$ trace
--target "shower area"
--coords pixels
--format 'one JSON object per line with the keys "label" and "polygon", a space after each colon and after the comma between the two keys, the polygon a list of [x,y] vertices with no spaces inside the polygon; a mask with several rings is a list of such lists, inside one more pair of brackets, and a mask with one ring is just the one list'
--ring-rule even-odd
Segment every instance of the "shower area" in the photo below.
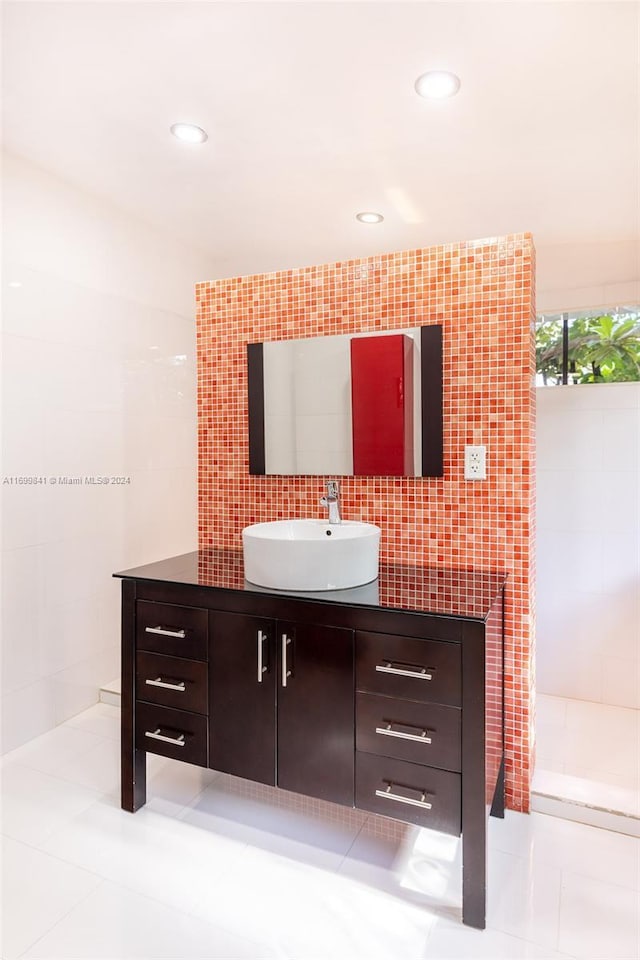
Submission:
{"label": "shower area", "polygon": [[[537,561],[536,764],[533,782],[532,808],[640,836],[640,381],[617,381],[584,382],[588,378],[571,361],[541,375],[545,348],[538,339],[537,440]],[[625,354],[633,360],[634,350],[640,354],[640,315],[634,311],[636,321],[622,331],[631,350]]]}

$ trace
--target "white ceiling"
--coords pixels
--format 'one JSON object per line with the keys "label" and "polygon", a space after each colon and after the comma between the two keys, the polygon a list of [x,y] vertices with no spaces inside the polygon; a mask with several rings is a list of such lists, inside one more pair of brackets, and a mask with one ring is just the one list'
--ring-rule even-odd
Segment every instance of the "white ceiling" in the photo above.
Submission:
{"label": "white ceiling", "polygon": [[[273,3],[213,2],[3,3],[4,144],[11,150],[204,250],[212,259],[212,277],[263,271],[448,241],[530,230],[538,245],[618,241],[638,237],[638,4],[634,2],[508,2]],[[451,100],[433,103],[419,98],[412,88],[417,75],[431,68],[449,68],[461,76],[461,92]],[[171,122],[190,119],[209,130],[209,142],[199,147],[182,145],[167,133]],[[380,227],[355,222],[355,212],[373,209],[385,214]]]}

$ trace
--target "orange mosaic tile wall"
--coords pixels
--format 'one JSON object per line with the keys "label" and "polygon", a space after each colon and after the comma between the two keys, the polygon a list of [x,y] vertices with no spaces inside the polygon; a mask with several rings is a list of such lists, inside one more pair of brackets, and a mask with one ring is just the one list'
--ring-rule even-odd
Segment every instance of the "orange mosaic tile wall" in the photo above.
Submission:
{"label": "orange mosaic tile wall", "polygon": [[[506,607],[506,782],[508,807],[528,811],[533,745],[529,722],[533,695],[534,472],[535,362],[534,339],[534,249],[530,234],[516,234],[284,271],[201,283],[196,286],[197,321],[199,449],[199,546],[241,549],[241,530],[246,524],[281,518],[323,515],[317,501],[324,488],[320,477],[249,476],[248,463],[246,343],[442,323],[444,359],[444,476],[440,478],[342,478],[342,511],[345,518],[366,520],[382,526],[382,559],[395,562],[509,571]],[[464,445],[486,443],[488,479],[483,483],[463,480]]]}

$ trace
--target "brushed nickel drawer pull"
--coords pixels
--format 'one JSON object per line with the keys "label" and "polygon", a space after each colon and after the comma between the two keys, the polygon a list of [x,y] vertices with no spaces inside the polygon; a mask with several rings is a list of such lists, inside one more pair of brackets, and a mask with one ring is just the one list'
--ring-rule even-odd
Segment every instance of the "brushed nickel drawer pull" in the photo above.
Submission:
{"label": "brushed nickel drawer pull", "polygon": [[161,728],[157,728],[154,732],[149,731],[145,731],[145,736],[156,740],[166,742],[176,746],[185,747],[185,735],[182,733],[177,736],[177,738],[171,737],[161,734]]}
{"label": "brushed nickel drawer pull", "polygon": [[160,676],[155,679],[146,679],[144,684],[156,687],[185,693],[186,687],[185,681],[175,681],[163,680]]}
{"label": "brushed nickel drawer pull", "polygon": [[398,802],[419,807],[424,809],[431,810],[433,805],[425,799],[429,795],[424,791],[417,790],[421,795],[421,800],[414,799],[391,792],[394,784],[390,782],[385,790],[375,790],[375,796],[390,799]]}
{"label": "brushed nickel drawer pull", "polygon": [[[431,744],[432,739],[427,735],[429,731],[423,728],[419,734],[406,733],[398,730],[394,730],[392,723],[388,723],[385,727],[375,727],[376,734],[427,744]],[[404,726],[411,726],[407,724],[401,724]]]}
{"label": "brushed nickel drawer pull", "polygon": [[428,673],[426,667],[417,667],[413,669],[404,669],[393,667],[392,665],[394,661],[386,661],[385,665],[376,665],[375,670],[378,672],[424,680],[431,681],[433,678],[432,672]]}
{"label": "brushed nickel drawer pull", "polygon": [[257,678],[258,683],[263,683],[263,674],[267,671],[267,667],[263,665],[263,642],[268,639],[266,632],[259,630],[257,632]]}
{"label": "brushed nickel drawer pull", "polygon": [[153,627],[145,626],[145,632],[158,635],[182,639],[186,638],[186,631],[182,629],[175,631],[166,629],[160,626]]}

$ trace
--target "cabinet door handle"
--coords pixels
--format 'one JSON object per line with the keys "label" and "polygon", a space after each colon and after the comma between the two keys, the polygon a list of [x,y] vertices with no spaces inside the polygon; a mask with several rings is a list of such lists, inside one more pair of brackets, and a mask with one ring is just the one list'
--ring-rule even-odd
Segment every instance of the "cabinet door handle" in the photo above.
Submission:
{"label": "cabinet door handle", "polygon": [[[394,785],[392,782],[388,782],[388,787],[384,790],[376,789],[375,796],[393,800],[405,804],[419,807],[428,810],[432,810],[432,804],[426,800],[427,795],[426,791],[417,790],[415,791],[421,794],[420,799],[416,799],[408,797],[392,792]],[[414,789],[412,788],[402,788],[405,789]]]}
{"label": "cabinet door handle", "polygon": [[258,683],[263,683],[263,674],[267,672],[267,666],[263,666],[263,644],[268,638],[267,633],[259,629],[257,632],[257,679]]}
{"label": "cabinet door handle", "polygon": [[146,679],[144,684],[156,687],[181,692],[185,692],[186,686],[185,681],[177,681],[163,680],[160,676],[155,679]]}
{"label": "cabinet door handle", "polygon": [[[393,725],[390,721],[385,727],[375,727],[376,734],[427,744],[431,744],[432,740],[427,734],[431,732],[426,729],[415,728],[420,730],[419,734],[408,733],[393,729]],[[411,728],[410,724],[400,724],[404,726]]]}
{"label": "cabinet door handle", "polygon": [[153,627],[145,626],[145,632],[174,638],[183,639],[186,637],[186,631],[182,629],[176,631],[167,629],[160,626]]}
{"label": "cabinet door handle", "polygon": [[161,734],[161,728],[158,728],[154,731],[145,731],[145,736],[156,740],[166,742],[176,746],[185,747],[185,736],[182,732],[176,737],[171,737]]}
{"label": "cabinet door handle", "polygon": [[408,665],[404,665],[404,668],[392,667],[393,661],[386,661],[385,665],[376,665],[375,671],[395,675],[430,681],[433,679],[433,668],[430,668],[432,672],[427,672],[427,667],[418,667],[408,668]]}
{"label": "cabinet door handle", "polygon": [[287,678],[291,676],[291,672],[287,666],[287,648],[291,642],[291,638],[289,638],[285,632],[282,635],[282,687],[287,687]]}

